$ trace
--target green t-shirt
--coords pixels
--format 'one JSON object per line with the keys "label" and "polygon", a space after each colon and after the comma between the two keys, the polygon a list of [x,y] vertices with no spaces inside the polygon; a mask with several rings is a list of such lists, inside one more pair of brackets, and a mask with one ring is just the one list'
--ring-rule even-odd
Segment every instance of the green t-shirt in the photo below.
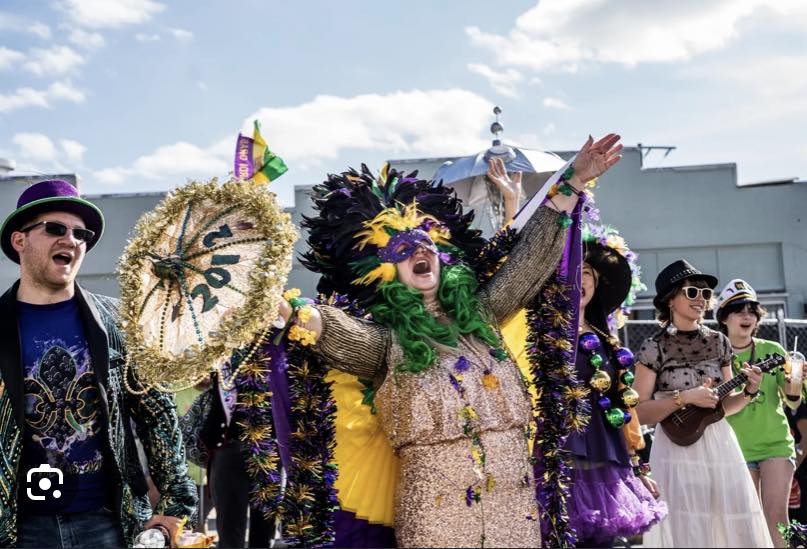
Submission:
{"label": "green t-shirt", "polygon": [[[747,462],[756,461],[780,457],[795,458],[794,442],[783,407],[783,398],[780,389],[785,387],[785,375],[780,367],[775,373],[764,373],[758,397],[746,405],[744,409],[726,418],[733,428]],[[768,354],[778,353],[786,357],[786,352],[779,343],[771,341],[754,338],[755,353],[756,359],[763,358]],[[751,352],[750,348],[736,356],[733,366],[734,375],[738,373],[742,363],[750,360]]]}
{"label": "green t-shirt", "polygon": [[[192,387],[179,392],[175,394],[175,401],[177,408],[177,413],[179,417],[184,416],[190,408],[194,400],[202,391]],[[194,464],[188,461],[188,473],[191,478],[198,485],[202,485],[206,483],[205,475],[201,468]]]}

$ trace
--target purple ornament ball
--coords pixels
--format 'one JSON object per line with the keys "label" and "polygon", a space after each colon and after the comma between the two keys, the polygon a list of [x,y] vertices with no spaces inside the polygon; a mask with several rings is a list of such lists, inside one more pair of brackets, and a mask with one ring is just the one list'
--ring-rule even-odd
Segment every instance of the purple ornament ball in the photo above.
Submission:
{"label": "purple ornament ball", "polygon": [[627,368],[633,366],[634,362],[634,355],[628,348],[621,347],[615,351],[615,353],[617,360],[621,366]]}
{"label": "purple ornament ball", "polygon": [[604,396],[598,400],[598,405],[599,405],[601,409],[605,410],[611,407],[611,402],[609,398]]}
{"label": "purple ornament ball", "polygon": [[589,352],[590,352],[600,349],[600,343],[599,339],[595,334],[587,333],[580,336],[579,345],[580,343],[581,348]]}

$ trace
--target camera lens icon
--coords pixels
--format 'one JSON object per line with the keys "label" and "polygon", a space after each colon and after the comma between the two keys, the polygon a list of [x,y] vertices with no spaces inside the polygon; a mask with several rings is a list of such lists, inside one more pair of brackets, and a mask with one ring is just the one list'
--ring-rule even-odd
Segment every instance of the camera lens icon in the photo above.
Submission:
{"label": "camera lens icon", "polygon": [[[26,490],[27,496],[30,500],[37,501],[44,501],[49,496],[45,494],[54,486],[51,478],[55,476],[58,485],[62,485],[64,482],[63,472],[59,469],[51,466],[47,464],[43,464],[38,467],[35,467],[28,470],[26,476],[26,483],[29,485]],[[34,494],[30,485],[34,474],[45,475],[40,478],[37,483],[38,488],[44,493],[42,495]],[[61,489],[54,489],[49,495],[55,499],[59,499],[62,495]]]}
{"label": "camera lens icon", "polygon": [[[51,487],[51,480],[45,477],[40,479],[38,484],[41,491],[48,491]],[[61,497],[61,491],[57,489],[52,492],[52,496],[57,499]]]}

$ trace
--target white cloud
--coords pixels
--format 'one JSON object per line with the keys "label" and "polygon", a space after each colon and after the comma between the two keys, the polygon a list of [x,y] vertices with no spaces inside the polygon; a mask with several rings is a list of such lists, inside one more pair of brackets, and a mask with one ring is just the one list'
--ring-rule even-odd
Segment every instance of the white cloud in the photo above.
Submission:
{"label": "white cloud", "polygon": [[206,91],[209,89],[208,88],[207,84],[203,81],[197,81],[197,86],[200,91]]}
{"label": "white cloud", "polygon": [[46,173],[73,171],[82,164],[86,147],[77,141],[69,139],[58,139],[58,145],[49,136],[39,133],[20,132],[14,135],[11,141],[18,149],[12,154],[21,160],[20,169],[25,170]]}
{"label": "white cloud", "polygon": [[224,176],[232,170],[231,164],[234,144],[234,138],[226,151],[220,147],[210,147],[205,149],[186,142],[181,142],[160,147],[150,154],[138,157],[130,167],[118,166],[94,171],[92,175],[93,179],[103,184],[115,186],[120,185],[130,179],[141,179],[158,180],[167,178],[175,183],[180,182],[186,178],[205,178],[215,176]]}
{"label": "white cloud", "polygon": [[522,74],[513,68],[509,68],[504,71],[497,71],[484,64],[477,64],[471,63],[466,66],[473,73],[478,74],[486,78],[491,86],[499,93],[505,96],[515,98],[519,96],[517,85],[525,79]]}
{"label": "white cloud", "polygon": [[25,58],[24,54],[15,50],[10,49],[0,46],[0,70],[6,70],[11,68],[15,64]]}
{"label": "white cloud", "polygon": [[60,74],[66,73],[85,63],[85,59],[73,49],[67,46],[55,46],[49,49],[40,49],[36,48],[31,50],[26,61],[22,66],[27,70],[38,76]]}
{"label": "white cloud", "polygon": [[56,147],[51,139],[45,135],[38,133],[18,133],[13,136],[12,141],[18,148],[18,154],[22,159],[38,163],[54,163],[57,159],[57,151]]}
{"label": "white cloud", "polygon": [[263,121],[263,135],[283,158],[306,166],[317,165],[327,159],[335,159],[347,149],[377,151],[388,156],[413,155],[435,156],[463,152],[475,152],[489,145],[480,135],[489,125],[492,103],[477,94],[461,89],[423,91],[418,90],[393,92],[385,95],[369,94],[346,98],[323,95],[299,106],[280,108],[264,108],[247,117],[243,125],[243,132],[251,131],[252,120],[257,119]]}
{"label": "white cloud", "polygon": [[48,93],[51,98],[70,101],[76,103],[82,103],[86,98],[84,92],[79,89],[74,87],[70,82],[64,82],[56,81],[48,89]]}
{"label": "white cloud", "polygon": [[545,97],[542,102],[543,106],[547,108],[565,110],[569,110],[570,108],[562,99],[551,97]]}
{"label": "white cloud", "polygon": [[92,174],[93,179],[103,184],[115,186],[123,184],[126,180],[126,179],[134,174],[134,170],[117,167],[115,168],[110,168],[94,171]]}
{"label": "white cloud", "polygon": [[587,63],[617,63],[628,66],[649,62],[668,62],[685,61],[699,54],[724,48],[738,35],[740,22],[766,9],[788,15],[804,9],[804,3],[797,0],[659,0],[652,2],[641,0],[627,0],[620,2],[607,2],[603,0],[541,0],[538,4],[517,18],[514,28],[506,35],[487,33],[477,27],[467,27],[466,32],[472,43],[492,51],[501,65],[531,68],[537,70],[549,69],[576,70]]}
{"label": "white cloud", "polygon": [[30,106],[45,107],[49,107],[48,96],[47,91],[43,90],[35,90],[31,88],[20,88],[10,94],[0,94],[0,113],[8,112]]}
{"label": "white cloud", "polygon": [[159,41],[161,38],[159,34],[136,33],[135,38],[137,41],[142,43],[153,42]]}
{"label": "white cloud", "polygon": [[172,28],[168,31],[179,41],[185,43],[192,41],[194,36],[192,32],[184,29],[176,28]]}
{"label": "white cloud", "polygon": [[[401,155],[435,156],[463,152],[476,152],[488,146],[488,141],[481,136],[488,125],[493,104],[479,95],[460,89],[424,91],[400,91],[384,95],[368,94],[346,98],[331,96],[318,96],[311,101],[297,106],[263,108],[245,118],[241,131],[251,136],[253,120],[262,120],[262,132],[271,149],[282,157],[296,173],[319,167],[326,161],[337,159],[347,151],[390,158]],[[234,132],[206,147],[183,142],[160,147],[153,152],[138,158],[128,166],[116,166],[96,171],[91,175],[95,181],[109,185],[119,185],[130,179],[164,180],[174,184],[181,182],[180,178],[222,176],[231,172],[235,138]]]}
{"label": "white cloud", "polygon": [[105,45],[105,39],[100,33],[94,32],[89,32],[79,28],[75,28],[70,31],[70,33],[68,37],[69,41],[75,45],[89,50],[94,49],[99,49]]}
{"label": "white cloud", "polygon": [[62,150],[66,156],[67,160],[72,164],[79,165],[83,162],[83,156],[86,151],[86,147],[77,141],[68,139],[61,139],[60,143]]}
{"label": "white cloud", "polygon": [[205,173],[223,175],[229,171],[230,167],[228,163],[196,145],[184,142],[179,142],[175,144],[160,147],[153,153],[139,158],[132,164],[136,172],[152,178],[158,178],[164,176],[183,176],[192,173]]}
{"label": "white cloud", "polygon": [[9,112],[22,108],[34,106],[34,107],[49,108],[51,105],[51,101],[62,100],[69,101],[75,103],[80,103],[84,101],[86,97],[82,91],[74,87],[68,82],[56,82],[44,90],[38,90],[30,88],[20,88],[8,95],[0,94],[0,113]]}
{"label": "white cloud", "polygon": [[158,13],[162,12],[166,8],[163,4],[150,0],[62,0],[61,6],[75,23],[92,28],[112,28],[130,24],[137,24],[145,22]]}
{"label": "white cloud", "polygon": [[49,26],[41,22],[35,21],[27,28],[28,32],[37,36],[43,39],[49,39],[51,36],[51,32]]}
{"label": "white cloud", "polygon": [[556,130],[556,126],[555,124],[550,122],[545,125],[542,130],[542,133],[547,136],[554,134]]}

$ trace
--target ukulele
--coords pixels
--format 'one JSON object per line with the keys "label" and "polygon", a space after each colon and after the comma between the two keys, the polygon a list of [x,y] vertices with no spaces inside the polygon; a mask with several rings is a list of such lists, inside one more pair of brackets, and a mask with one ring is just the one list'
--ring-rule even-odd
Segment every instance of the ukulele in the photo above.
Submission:
{"label": "ukulele", "polygon": [[[701,438],[707,426],[720,420],[725,416],[722,402],[733,390],[746,382],[746,374],[740,373],[731,379],[721,384],[714,389],[719,399],[716,408],[706,408],[693,405],[686,405],[670,415],[660,423],[665,433],[671,441],[680,446],[687,446],[691,445]],[[783,365],[786,359],[777,353],[772,355],[766,355],[765,360],[753,364],[765,373]]]}

